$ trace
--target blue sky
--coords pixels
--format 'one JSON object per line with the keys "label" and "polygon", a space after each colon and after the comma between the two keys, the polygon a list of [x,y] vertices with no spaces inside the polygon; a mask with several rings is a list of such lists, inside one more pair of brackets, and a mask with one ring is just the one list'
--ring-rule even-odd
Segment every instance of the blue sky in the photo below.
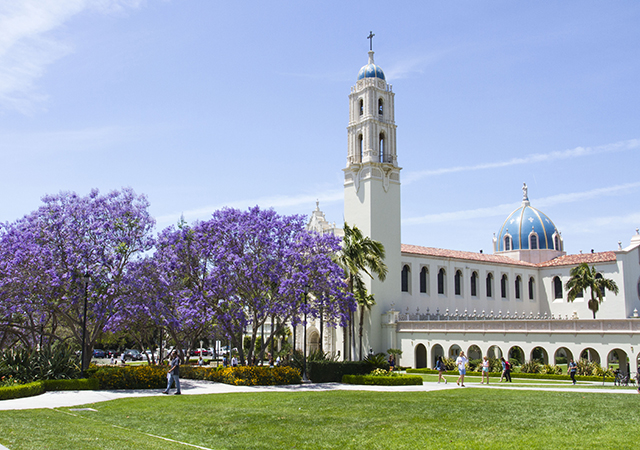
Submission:
{"label": "blue sky", "polygon": [[640,222],[640,3],[633,1],[605,2],[575,1],[530,3],[501,1],[419,2],[219,2],[211,0],[13,0],[0,3],[0,152],[2,159],[0,222],[13,221],[38,207],[43,194],[72,190],[84,195],[94,186],[104,192],[126,186],[147,195],[160,229],[176,222],[182,213],[187,220],[206,219],[212,211],[225,205],[244,208],[257,204],[288,214],[310,214],[317,198],[329,221],[342,222],[342,175],[347,149],[348,94],[360,67],[367,62],[368,32],[373,30],[375,57],[396,94],[397,147],[402,173],[403,243],[490,253],[491,239],[509,213],[520,205],[523,181],[528,184],[531,204],[545,212],[562,232],[567,252],[615,250],[620,239],[625,247]]}

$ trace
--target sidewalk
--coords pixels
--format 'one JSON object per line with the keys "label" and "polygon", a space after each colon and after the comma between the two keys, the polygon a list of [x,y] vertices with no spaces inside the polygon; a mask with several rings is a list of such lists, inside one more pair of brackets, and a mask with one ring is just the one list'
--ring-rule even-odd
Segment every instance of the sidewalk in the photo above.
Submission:
{"label": "sidewalk", "polygon": [[[235,386],[207,381],[181,379],[182,395],[189,395],[213,394],[247,392],[284,392],[345,390],[354,391],[407,392],[424,392],[451,389],[467,389],[472,388],[493,389],[528,390],[564,392],[596,393],[615,394],[637,394],[636,389],[571,387],[516,386],[501,384],[482,385],[477,383],[468,383],[466,388],[458,387],[455,383],[441,384],[433,382],[426,382],[421,386],[375,386],[353,385],[337,383],[308,383],[297,385],[275,386]],[[125,398],[163,396],[161,388],[157,390],[112,390],[90,391],[61,391],[47,392],[38,396],[0,401],[0,410],[16,410],[67,407],[76,406]]]}

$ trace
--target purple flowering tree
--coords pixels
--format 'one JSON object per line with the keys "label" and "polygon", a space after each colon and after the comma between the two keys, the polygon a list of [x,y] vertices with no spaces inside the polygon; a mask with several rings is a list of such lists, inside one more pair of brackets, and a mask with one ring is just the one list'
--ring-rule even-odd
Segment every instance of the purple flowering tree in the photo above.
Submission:
{"label": "purple flowering tree", "polygon": [[[125,276],[130,265],[137,257],[153,247],[152,230],[155,222],[148,213],[147,197],[137,195],[129,188],[102,195],[96,189],[84,198],[68,191],[42,198],[44,204],[37,210],[13,223],[3,225],[0,237],[0,290],[2,297],[2,316],[30,329],[31,340],[40,333],[52,340],[64,340],[70,338],[78,344],[82,342],[84,296],[87,295],[87,329],[85,345],[85,367],[89,362],[93,345],[109,324],[111,319],[127,302],[123,295]],[[88,280],[85,291],[85,275]]]}
{"label": "purple flowering tree", "polygon": [[[192,226],[169,227],[160,234],[156,253],[153,257],[161,269],[161,277],[166,281],[167,289],[184,308],[193,311],[208,311],[213,321],[232,341],[239,350],[241,358],[253,363],[259,328],[269,319],[276,318],[279,325],[271,330],[270,340],[289,323],[298,324],[306,312],[308,318],[323,316],[328,325],[344,325],[355,305],[353,298],[348,292],[342,278],[344,273],[332,258],[339,249],[339,240],[333,236],[310,233],[304,229],[304,219],[300,216],[280,216],[272,210],[263,210],[256,207],[245,211],[227,208],[214,212],[210,220],[196,223]],[[251,333],[248,354],[244,356],[243,335],[250,325]]]}

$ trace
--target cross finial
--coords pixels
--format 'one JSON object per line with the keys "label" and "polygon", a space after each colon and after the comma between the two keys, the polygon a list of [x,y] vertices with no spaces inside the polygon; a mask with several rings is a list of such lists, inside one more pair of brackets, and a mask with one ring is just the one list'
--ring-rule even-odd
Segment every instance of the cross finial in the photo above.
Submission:
{"label": "cross finial", "polygon": [[370,51],[372,51],[372,42],[373,38],[375,35],[371,30],[370,33],[368,37],[366,38],[370,40]]}

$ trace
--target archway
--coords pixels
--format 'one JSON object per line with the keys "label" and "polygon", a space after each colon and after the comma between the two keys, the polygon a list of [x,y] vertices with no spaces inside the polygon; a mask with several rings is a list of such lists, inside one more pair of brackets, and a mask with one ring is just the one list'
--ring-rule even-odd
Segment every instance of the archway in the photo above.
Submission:
{"label": "archway", "polygon": [[498,359],[502,357],[503,357],[503,353],[500,347],[496,345],[494,345],[488,348],[487,354],[488,358],[493,359]]}
{"label": "archway", "polygon": [[601,361],[600,356],[597,351],[592,348],[586,348],[581,351],[580,355],[580,359],[584,359],[589,361],[590,362],[597,362],[599,365]]}
{"label": "archway", "polygon": [[309,353],[317,352],[320,348],[320,335],[318,331],[314,329],[314,330],[310,331],[307,338],[308,342],[308,349]]}
{"label": "archway", "polygon": [[430,348],[432,348],[431,352],[432,356],[432,368],[435,368],[438,357],[445,357],[444,351],[443,347],[439,344],[435,344]]}
{"label": "archway", "polygon": [[481,360],[482,358],[482,352],[479,346],[478,346],[474,344],[469,347],[467,351],[467,358],[470,360]]}
{"label": "archway", "polygon": [[573,354],[568,348],[564,347],[560,347],[555,351],[554,356],[554,365],[564,365],[568,364],[569,360],[573,359]]}
{"label": "archway", "polygon": [[614,369],[619,368],[623,372],[627,373],[631,370],[629,366],[628,356],[626,352],[618,348],[611,350],[607,356],[606,362],[607,362],[606,368]]}
{"label": "archway", "polygon": [[423,344],[419,343],[415,348],[415,367],[418,368],[426,368],[427,366],[427,355],[426,348]]}
{"label": "archway", "polygon": [[539,362],[541,364],[548,364],[549,360],[547,352],[544,348],[540,347],[536,347],[531,350],[530,360]]}
{"label": "archway", "polygon": [[518,365],[522,365],[524,362],[524,352],[521,347],[517,346],[514,346],[509,349],[508,353],[508,357],[509,361],[513,360],[517,361]]}
{"label": "archway", "polygon": [[459,345],[455,344],[454,344],[449,348],[448,357],[448,358],[452,358],[455,360],[458,356],[460,352],[462,349]]}

